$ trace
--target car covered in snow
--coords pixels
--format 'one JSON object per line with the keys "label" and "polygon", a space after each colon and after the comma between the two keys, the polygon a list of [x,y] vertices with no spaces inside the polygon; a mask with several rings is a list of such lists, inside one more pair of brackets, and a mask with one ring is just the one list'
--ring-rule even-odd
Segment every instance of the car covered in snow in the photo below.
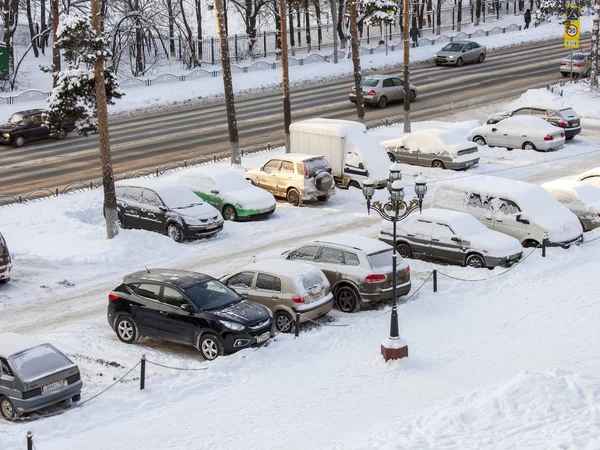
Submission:
{"label": "car covered in snow", "polygon": [[[518,240],[505,234],[489,229],[475,218],[469,214],[457,211],[432,208],[423,210],[421,214],[413,214],[399,223],[397,227],[397,239],[395,244],[399,253],[402,258],[424,257],[477,268],[482,268],[486,267],[492,269],[497,266],[509,266],[517,262],[522,256],[522,246]],[[390,222],[384,222],[378,239],[394,246],[392,229]]]}
{"label": "car covered in snow", "polygon": [[474,128],[470,131],[468,136],[470,140],[481,146],[486,145],[493,147],[504,147],[508,149],[518,149],[548,151],[555,150],[561,147],[565,144],[565,134],[564,130],[549,123],[541,118],[532,116],[516,116],[502,120],[497,123]]}
{"label": "car covered in snow", "polygon": [[273,314],[267,307],[244,298],[218,280],[204,274],[183,270],[161,269],[147,269],[124,276],[123,282],[109,294],[107,312],[108,323],[122,342],[132,344],[142,336],[194,345],[206,360],[213,360],[221,355],[264,343],[274,336]]}
{"label": "car covered in snow", "polygon": [[241,174],[228,168],[211,165],[178,171],[168,175],[163,179],[187,186],[206,202],[218,209],[226,220],[238,220],[259,219],[267,217],[275,211],[276,203],[274,196],[265,190],[253,185]]}
{"label": "car covered in snow", "polygon": [[600,167],[597,167],[586,171],[576,176],[575,178],[578,182],[590,185],[600,189]]}
{"label": "car covered in snow", "polygon": [[[0,144],[11,144],[17,147],[21,147],[27,142],[44,138],[50,137],[50,129],[45,125],[44,116],[44,110],[40,109],[34,109],[17,112],[13,114],[9,119],[7,123],[0,125]],[[56,139],[62,139],[76,127],[73,121],[64,121]]]}
{"label": "car covered in snow", "polygon": [[462,170],[478,164],[480,158],[477,146],[457,133],[449,130],[439,129],[425,129],[411,133],[399,138],[382,141],[381,144],[388,154],[390,161],[415,165],[445,169]]}
{"label": "car covered in snow", "polygon": [[484,175],[474,175],[472,176],[438,181],[433,192],[431,207],[459,211],[469,213],[490,229],[504,233],[517,239],[524,247],[533,247],[541,245],[545,237],[548,246],[559,246],[566,247],[583,242],[583,230],[578,218],[570,211],[562,205],[547,191],[541,186],[516,180]]}
{"label": "car covered in snow", "polygon": [[119,223],[124,228],[135,228],[164,233],[177,242],[182,242],[187,239],[193,239],[213,236],[222,230],[224,220],[218,210],[198,197],[195,193],[185,186],[160,180],[134,179],[128,179],[115,182]]}
{"label": "car covered in snow", "polygon": [[0,337],[0,413],[6,419],[14,419],[24,414],[36,411],[66,401],[70,403],[80,401],[83,384],[78,366],[73,363],[68,357],[51,344],[38,341],[30,337],[14,333],[2,333]]}
{"label": "car covered in snow", "polygon": [[[299,261],[313,265],[323,271],[330,283],[338,307],[341,311],[349,313],[355,312],[367,304],[375,304],[392,299],[393,278],[392,273],[392,247],[380,241],[360,236],[342,234],[307,242],[282,253],[281,257],[291,261]],[[407,295],[411,289],[410,266],[399,257],[398,261],[396,281],[397,296]]]}
{"label": "car covered in snow", "polygon": [[567,140],[571,139],[581,132],[581,124],[579,115],[569,106],[563,107],[556,105],[555,107],[533,106],[521,107],[515,110],[498,113],[490,116],[487,122],[488,125],[496,124],[501,121],[508,118],[533,117],[541,118],[552,125],[563,129]]}
{"label": "car covered in snow", "polygon": [[282,332],[293,332],[297,313],[300,313],[300,323],[315,319],[328,313],[333,308],[333,298],[329,282],[321,270],[316,267],[303,263],[277,260],[261,260],[240,269],[222,278],[222,282],[245,298],[268,307],[273,313],[276,328]]}
{"label": "car covered in snow", "polygon": [[10,280],[12,267],[12,261],[8,246],[5,239],[0,232],[0,284],[6,283]]}
{"label": "car covered in snow", "polygon": [[552,182],[545,183],[541,186],[553,195],[553,197],[566,207],[578,217],[585,232],[600,227],[600,189],[588,184],[580,183],[575,180],[557,180]]}

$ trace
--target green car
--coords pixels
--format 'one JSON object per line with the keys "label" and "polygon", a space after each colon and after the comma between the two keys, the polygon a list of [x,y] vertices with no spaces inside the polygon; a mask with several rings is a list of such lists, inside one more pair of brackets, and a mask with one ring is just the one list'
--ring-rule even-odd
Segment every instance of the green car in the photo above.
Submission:
{"label": "green car", "polygon": [[274,196],[261,188],[254,186],[239,173],[227,168],[211,165],[178,171],[165,177],[170,181],[181,184],[189,188],[205,201],[218,209],[226,220],[248,220],[265,218],[274,212],[276,208],[276,202]]}

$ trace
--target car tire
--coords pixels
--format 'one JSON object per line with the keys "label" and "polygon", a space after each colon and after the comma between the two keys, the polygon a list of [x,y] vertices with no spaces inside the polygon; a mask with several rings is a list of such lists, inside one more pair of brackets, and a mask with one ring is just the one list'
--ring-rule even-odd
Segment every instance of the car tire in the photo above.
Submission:
{"label": "car tire", "polygon": [[301,204],[300,194],[296,188],[290,188],[287,193],[286,198],[287,201],[294,206],[300,206]]}
{"label": "car tire", "polygon": [[476,136],[473,138],[473,142],[477,144],[482,146],[486,145],[486,143],[485,139],[481,136]]}
{"label": "car tire", "polygon": [[328,201],[329,197],[330,196],[325,195],[323,196],[318,196],[317,199],[318,201],[323,202],[324,202]]}
{"label": "car tire", "polygon": [[523,143],[522,148],[522,149],[527,150],[537,150],[537,149],[534,144],[528,141],[527,141]]}
{"label": "car tire", "polygon": [[412,90],[410,90],[410,95],[409,93],[411,103],[415,101],[417,97],[417,95],[416,91]]}
{"label": "car tire", "polygon": [[293,317],[287,312],[283,311],[276,311],[274,315],[274,319],[276,328],[279,332],[286,333],[290,333],[294,332],[295,328],[295,321]]}
{"label": "car tire", "polygon": [[12,403],[8,397],[2,396],[0,399],[0,413],[4,419],[9,420],[16,419],[18,415]]}
{"label": "car tire", "polygon": [[71,398],[73,402],[77,402],[81,401],[81,394],[77,394],[75,395]]}
{"label": "car tire", "polygon": [[390,162],[395,163],[396,161],[396,157],[394,153],[388,152],[387,155],[388,153],[388,157],[390,161]]}
{"label": "car tire", "polygon": [[19,148],[23,146],[25,144],[25,140],[24,136],[20,135],[16,135],[13,140],[14,146]]}
{"label": "car tire", "polygon": [[209,361],[213,361],[219,356],[224,354],[223,346],[219,337],[212,333],[206,333],[201,336],[198,345],[198,349],[202,355],[205,360]]}
{"label": "car tire", "polygon": [[528,239],[523,242],[522,245],[525,248],[536,248],[540,246],[540,245],[536,240],[532,239]]}
{"label": "car tire", "polygon": [[125,343],[130,344],[134,343],[139,337],[138,329],[137,326],[132,318],[128,316],[121,316],[117,318],[115,325],[115,331],[119,340]]}
{"label": "car tire", "polygon": [[459,57],[456,62],[456,67],[460,67],[463,66],[464,62],[462,58],[460,57]]}
{"label": "car tire", "polygon": [[398,254],[404,259],[408,258],[412,258],[412,249],[410,245],[406,243],[402,242],[403,243],[398,243],[396,247]]}
{"label": "car tire", "polygon": [[176,242],[181,243],[184,241],[183,231],[179,225],[173,223],[168,225],[167,231],[167,235]]}
{"label": "car tire", "polygon": [[436,66],[441,66],[441,63],[437,61],[434,61],[434,62]]}
{"label": "car tire", "polygon": [[439,160],[433,160],[431,166],[432,168],[436,168],[445,169],[445,166],[443,162]]}
{"label": "car tire", "polygon": [[123,229],[127,229],[129,228],[126,223],[123,216],[119,213],[118,212],[117,217],[118,225]]}
{"label": "car tire", "polygon": [[333,185],[333,177],[328,172],[322,171],[316,175],[315,180],[315,185],[318,190],[323,191],[328,191]]}
{"label": "car tire", "polygon": [[9,282],[10,281],[10,277],[6,278],[5,278],[1,280],[0,279],[0,284],[5,284]]}
{"label": "car tire", "polygon": [[564,77],[569,77],[570,73],[567,73],[561,72],[561,75]]}
{"label": "car tire", "polygon": [[65,138],[67,134],[66,130],[63,128],[61,128],[58,133],[56,137],[57,140],[61,140]]}
{"label": "car tire", "polygon": [[485,262],[485,260],[481,255],[477,254],[471,254],[466,258],[465,262],[465,266],[476,268],[484,268],[486,267]]}
{"label": "car tire", "polygon": [[383,109],[384,108],[387,106],[387,98],[385,96],[381,96],[379,99],[378,104],[379,107]]}
{"label": "car tire", "polygon": [[358,294],[355,289],[349,286],[342,286],[335,290],[335,297],[336,303],[340,311],[347,313],[354,313],[360,310],[360,299]]}
{"label": "car tire", "polygon": [[237,213],[234,207],[230,205],[225,205],[222,211],[222,215],[225,220],[236,221],[237,219]]}
{"label": "car tire", "polygon": [[477,63],[483,63],[485,59],[485,54],[481,53],[478,58],[477,61]]}

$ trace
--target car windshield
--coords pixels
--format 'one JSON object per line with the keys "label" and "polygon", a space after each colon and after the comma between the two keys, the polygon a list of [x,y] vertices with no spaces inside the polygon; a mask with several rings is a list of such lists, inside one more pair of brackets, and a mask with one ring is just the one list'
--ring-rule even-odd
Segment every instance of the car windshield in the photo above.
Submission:
{"label": "car windshield", "polygon": [[17,124],[18,124],[24,121],[25,119],[25,117],[21,114],[13,114],[8,121],[8,123]]}
{"label": "car windshield", "polygon": [[464,44],[455,43],[451,43],[442,48],[442,51],[455,52],[459,52],[463,50]]}
{"label": "car windshield", "polygon": [[304,163],[306,169],[311,177],[322,171],[330,171],[331,167],[329,163],[326,159],[322,158],[313,158],[315,159],[306,160]]}
{"label": "car windshield", "polygon": [[203,204],[202,200],[190,190],[181,186],[177,186],[172,188],[162,190],[158,192],[165,205],[171,209],[184,209]]}
{"label": "car windshield", "polygon": [[223,284],[215,280],[206,280],[183,289],[190,300],[196,307],[202,310],[212,310],[221,309],[225,307],[241,301],[241,297],[235,292]]}
{"label": "car windshield", "polygon": [[363,86],[374,87],[379,83],[379,79],[373,78],[366,78],[361,81],[361,85]]}
{"label": "car windshield", "polygon": [[251,188],[251,183],[242,176],[234,172],[230,172],[232,173],[214,174],[213,178],[217,186],[217,189],[221,192],[230,192],[245,189]]}
{"label": "car windshield", "polygon": [[46,375],[60,371],[72,365],[72,362],[68,360],[65,356],[57,351],[49,345],[45,344],[30,349],[11,357],[10,359],[15,369],[24,381],[36,379]]}

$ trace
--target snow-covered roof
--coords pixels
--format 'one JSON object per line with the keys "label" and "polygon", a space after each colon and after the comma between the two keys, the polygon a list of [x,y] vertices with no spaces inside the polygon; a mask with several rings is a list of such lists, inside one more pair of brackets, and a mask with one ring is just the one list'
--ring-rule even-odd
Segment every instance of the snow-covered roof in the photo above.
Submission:
{"label": "snow-covered roof", "polygon": [[194,190],[198,190],[203,185],[202,180],[208,179],[213,180],[217,188],[224,192],[250,188],[251,184],[238,172],[225,167],[211,165],[186,169],[173,172],[166,177],[167,180],[182,184]]}
{"label": "snow-covered roof", "polygon": [[549,191],[557,191],[565,194],[574,199],[578,199],[586,203],[589,202],[600,202],[600,189],[588,184],[581,183],[575,180],[569,179],[562,179],[549,182],[542,184],[542,187]]}
{"label": "snow-covered roof", "polygon": [[522,94],[518,101],[513,104],[515,110],[522,107],[532,107],[555,110],[560,110],[570,108],[572,107],[570,101],[564,97],[546,90],[547,89],[530,89],[523,94]]}
{"label": "snow-covered roof", "polygon": [[130,179],[126,179],[115,182],[115,185],[120,186],[129,186],[146,188],[151,189],[158,192],[182,186],[178,184],[156,178],[132,178]]}
{"label": "snow-covered roof", "polygon": [[589,177],[599,176],[600,178],[600,167],[597,167],[586,171],[582,173],[577,176],[577,179],[581,181],[582,180]]}
{"label": "snow-covered roof", "polygon": [[545,132],[554,132],[562,130],[562,129],[555,126],[543,119],[535,116],[519,115],[507,118],[499,122],[498,125],[490,125],[494,127],[499,126],[510,126],[519,129],[525,129],[539,131],[540,133]]}
{"label": "snow-covered roof", "polygon": [[366,253],[366,254],[370,254],[391,249],[391,246],[381,241],[361,236],[346,234],[340,234],[316,240],[312,242],[323,244],[332,244],[357,249]]}
{"label": "snow-covered roof", "polygon": [[127,187],[128,186],[145,188],[150,189],[157,193],[166,205],[171,208],[196,204],[202,205],[204,202],[187,187],[180,184],[175,183],[155,178],[148,179],[142,178],[137,178],[133,179],[128,179],[117,181],[114,185]]}
{"label": "snow-covered roof", "polygon": [[29,336],[9,332],[0,334],[0,357],[8,358],[10,356],[14,354],[37,346],[43,344],[43,342]]}
{"label": "snow-covered roof", "polygon": [[283,276],[293,276],[319,270],[319,269],[312,265],[306,263],[281,259],[266,259],[264,260],[259,260],[252,264],[245,266],[245,269],[263,271],[272,274],[279,274]]}
{"label": "snow-covered roof", "polygon": [[357,122],[345,120],[320,118],[314,118],[301,121],[295,122],[290,125],[290,132],[300,132],[313,133],[317,132],[323,134],[340,137],[344,137],[349,133],[355,132],[366,133],[366,127],[364,124]]}
{"label": "snow-covered roof", "polygon": [[426,220],[435,221],[439,221],[445,223],[450,223],[454,220],[458,220],[466,216],[472,217],[470,214],[458,211],[435,208],[429,208],[423,210],[421,214],[417,214],[416,217]]}
{"label": "snow-covered roof", "polygon": [[475,144],[467,140],[458,133],[450,130],[442,129],[435,129],[431,128],[413,132],[402,137],[381,142],[381,144],[385,149],[403,147],[410,151],[419,151],[423,153],[434,154],[440,154],[447,153],[456,156],[458,151],[467,149],[474,148]]}
{"label": "snow-covered roof", "polygon": [[274,159],[287,160],[296,162],[300,162],[311,159],[317,158],[321,158],[324,156],[322,155],[315,155],[304,153],[288,153],[290,154],[285,154],[277,156],[275,156],[269,159]]}
{"label": "snow-covered roof", "polygon": [[435,190],[442,190],[448,187],[452,187],[462,189],[467,189],[470,191],[501,197],[510,193],[519,194],[534,191],[540,187],[530,183],[517,180],[487,175],[472,175],[457,178],[437,181],[435,184]]}

